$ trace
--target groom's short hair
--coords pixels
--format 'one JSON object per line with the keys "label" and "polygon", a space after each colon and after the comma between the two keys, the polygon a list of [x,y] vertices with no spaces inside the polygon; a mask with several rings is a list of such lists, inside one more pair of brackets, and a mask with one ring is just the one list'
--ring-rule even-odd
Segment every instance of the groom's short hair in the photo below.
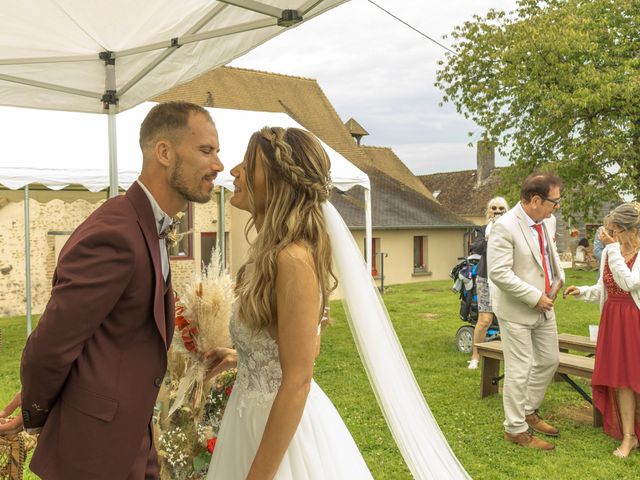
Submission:
{"label": "groom's short hair", "polygon": [[210,114],[204,107],[193,103],[181,101],[173,101],[156,104],[148,113],[141,125],[140,130],[139,142],[140,146],[143,151],[156,143],[162,139],[167,139],[171,141],[177,141],[180,131],[187,127],[191,114],[203,114],[212,124],[214,123]]}

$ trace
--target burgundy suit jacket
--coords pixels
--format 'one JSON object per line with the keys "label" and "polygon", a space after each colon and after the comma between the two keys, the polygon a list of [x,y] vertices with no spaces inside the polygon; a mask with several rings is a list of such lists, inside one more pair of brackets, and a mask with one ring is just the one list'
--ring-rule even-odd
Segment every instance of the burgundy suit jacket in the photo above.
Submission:
{"label": "burgundy suit jacket", "polygon": [[23,418],[26,428],[43,427],[30,467],[35,473],[47,480],[115,480],[126,479],[148,429],[157,395],[167,366],[167,353],[174,331],[174,307],[170,279],[166,285],[162,275],[157,227],[148,198],[135,182],[125,195],[108,200],[74,231],[61,252],[54,277],[51,297],[37,327],[28,339],[23,353],[21,369]]}

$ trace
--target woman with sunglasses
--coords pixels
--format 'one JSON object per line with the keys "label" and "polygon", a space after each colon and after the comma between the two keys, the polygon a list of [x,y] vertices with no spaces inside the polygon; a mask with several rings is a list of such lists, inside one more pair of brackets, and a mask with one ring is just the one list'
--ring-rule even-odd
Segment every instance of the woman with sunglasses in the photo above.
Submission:
{"label": "woman with sunglasses", "polygon": [[638,437],[640,433],[640,261],[638,253],[640,249],[640,203],[634,202],[620,205],[605,218],[605,228],[601,228],[600,238],[605,245],[597,284],[590,286],[569,286],[565,291],[565,296],[570,295],[588,302],[600,303],[601,317],[596,349],[595,365],[592,378],[593,402],[603,416],[605,433],[622,442],[613,452],[616,457],[625,458],[639,446]]}
{"label": "woman with sunglasses", "polygon": [[471,249],[473,253],[481,255],[477,270],[476,285],[478,308],[478,319],[474,331],[474,343],[471,360],[470,359],[468,369],[477,369],[479,364],[479,354],[475,344],[483,342],[486,337],[487,331],[493,320],[493,312],[491,306],[489,287],[487,275],[487,259],[486,254],[487,248],[487,244],[492,225],[498,218],[508,210],[508,205],[506,201],[503,197],[494,197],[488,202],[485,215],[487,220],[487,224],[479,229],[479,234]]}

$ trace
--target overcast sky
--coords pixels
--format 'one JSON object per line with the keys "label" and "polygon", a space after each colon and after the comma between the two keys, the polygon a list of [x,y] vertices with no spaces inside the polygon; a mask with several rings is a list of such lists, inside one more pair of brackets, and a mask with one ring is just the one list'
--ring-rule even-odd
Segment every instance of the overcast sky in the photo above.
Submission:
{"label": "overcast sky", "polygon": [[[451,104],[439,107],[443,93],[434,86],[438,61],[444,58],[444,50],[385,13],[366,0],[352,0],[298,27],[284,33],[235,61],[230,65],[316,79],[344,122],[352,116],[371,134],[363,139],[364,144],[391,147],[409,168],[416,174],[461,170],[475,168],[475,150],[467,146],[469,142],[468,131],[481,133],[476,125],[457,114]],[[517,0],[373,0],[378,4],[446,46],[451,40],[441,38],[475,14],[484,14],[491,8],[510,10],[515,6]],[[506,159],[498,159],[498,164],[505,164]]]}

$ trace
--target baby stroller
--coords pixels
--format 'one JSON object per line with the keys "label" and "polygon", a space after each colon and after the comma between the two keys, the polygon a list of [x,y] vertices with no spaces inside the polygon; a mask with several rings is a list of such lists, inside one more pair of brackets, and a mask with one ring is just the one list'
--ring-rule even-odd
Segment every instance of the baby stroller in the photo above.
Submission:
{"label": "baby stroller", "polygon": [[[474,330],[478,317],[478,311],[476,287],[476,280],[478,264],[480,260],[480,255],[475,254],[471,254],[467,258],[461,257],[457,259],[461,261],[450,271],[450,277],[455,280],[452,289],[454,293],[459,294],[460,302],[459,313],[460,319],[468,324],[460,327],[456,333],[456,346],[458,351],[469,354],[472,352]],[[494,314],[492,323],[487,332],[486,341],[499,339],[499,328],[497,320]]]}

